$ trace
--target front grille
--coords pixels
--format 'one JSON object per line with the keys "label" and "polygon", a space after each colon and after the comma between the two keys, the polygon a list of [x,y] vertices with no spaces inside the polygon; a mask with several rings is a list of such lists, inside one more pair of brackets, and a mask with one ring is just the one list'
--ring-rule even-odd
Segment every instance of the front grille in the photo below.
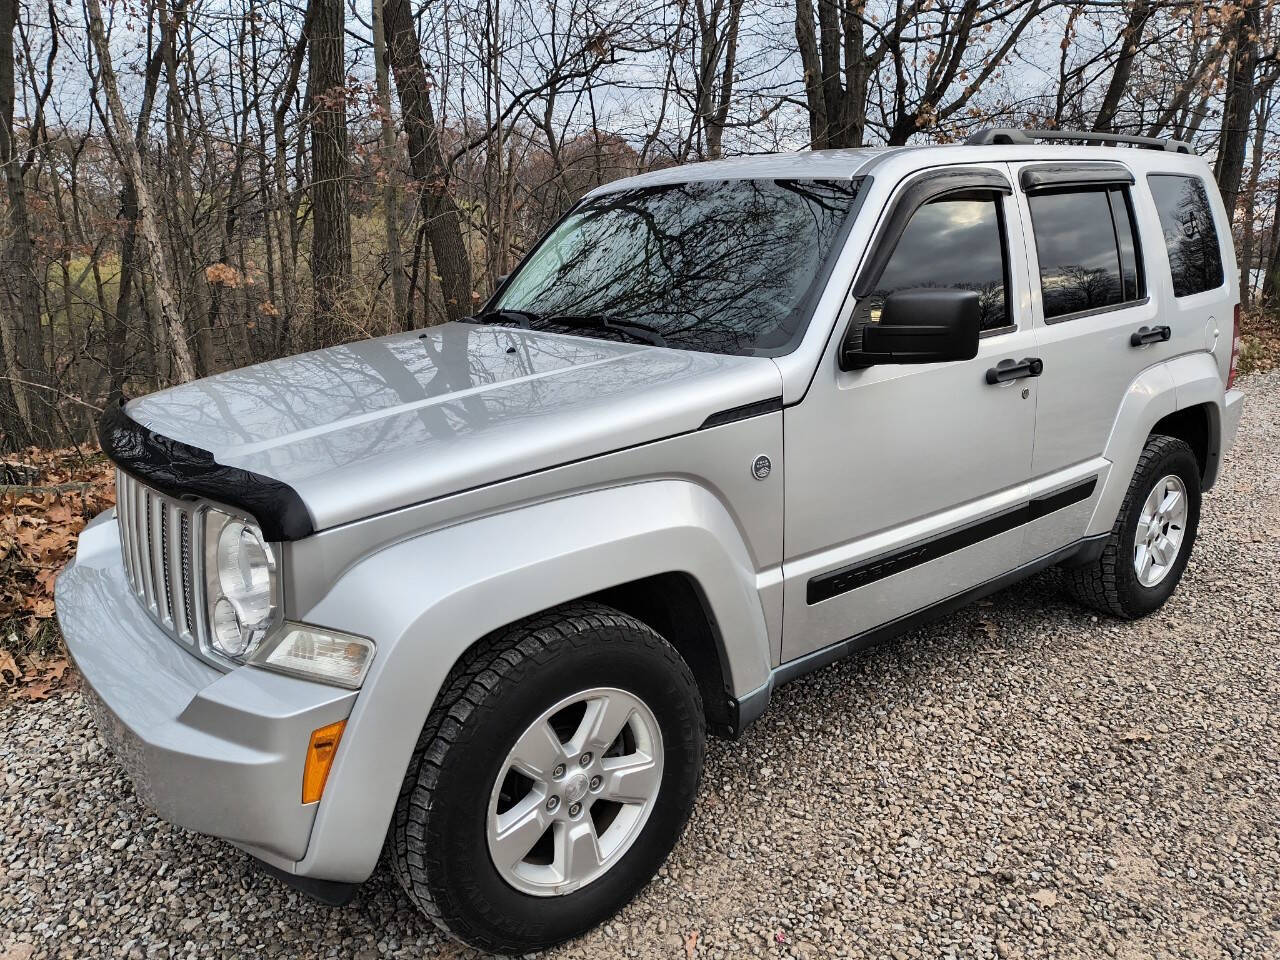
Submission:
{"label": "front grille", "polygon": [[204,646],[205,632],[201,605],[195,593],[199,579],[196,552],[198,544],[197,504],[167,496],[144,485],[125,472],[116,470],[117,513],[124,565],[130,587],[148,614],[169,634],[184,643],[198,649]]}

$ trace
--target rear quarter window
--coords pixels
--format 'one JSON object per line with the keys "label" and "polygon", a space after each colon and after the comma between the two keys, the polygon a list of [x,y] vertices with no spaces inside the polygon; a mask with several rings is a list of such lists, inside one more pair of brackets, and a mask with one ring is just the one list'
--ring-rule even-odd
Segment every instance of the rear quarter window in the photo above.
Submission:
{"label": "rear quarter window", "polygon": [[1182,297],[1216,288],[1224,282],[1223,259],[1204,182],[1200,177],[1168,174],[1151,174],[1147,179],[1157,209],[1167,251],[1175,297]]}

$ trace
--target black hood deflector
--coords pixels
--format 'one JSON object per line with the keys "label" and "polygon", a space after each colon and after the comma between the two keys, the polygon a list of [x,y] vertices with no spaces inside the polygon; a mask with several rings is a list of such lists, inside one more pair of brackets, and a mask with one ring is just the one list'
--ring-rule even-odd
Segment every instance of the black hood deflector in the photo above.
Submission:
{"label": "black hood deflector", "polygon": [[298,493],[286,483],[243,469],[218,464],[210,452],[156,433],[127,415],[122,401],[108,406],[99,422],[98,435],[102,450],[116,465],[148,486],[174,497],[195,495],[242,510],[257,520],[266,538],[271,541],[290,541],[303,539],[315,532],[312,517]]}

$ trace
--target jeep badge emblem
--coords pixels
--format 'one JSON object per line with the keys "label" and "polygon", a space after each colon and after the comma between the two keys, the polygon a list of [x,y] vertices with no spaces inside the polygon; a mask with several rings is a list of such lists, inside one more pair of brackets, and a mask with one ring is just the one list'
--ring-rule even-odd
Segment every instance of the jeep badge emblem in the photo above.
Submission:
{"label": "jeep badge emblem", "polygon": [[764,455],[760,455],[753,461],[751,469],[753,476],[758,480],[763,480],[767,478],[771,471],[771,462],[768,456]]}

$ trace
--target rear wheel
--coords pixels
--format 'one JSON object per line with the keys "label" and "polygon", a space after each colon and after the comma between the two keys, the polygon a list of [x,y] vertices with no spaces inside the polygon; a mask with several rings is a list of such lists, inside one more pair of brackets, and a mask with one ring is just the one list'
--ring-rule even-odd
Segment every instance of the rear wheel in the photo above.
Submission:
{"label": "rear wheel", "polygon": [[483,640],[453,671],[425,727],[401,793],[390,840],[394,873],[414,903],[448,933],[470,945],[496,952],[524,952],[542,948],[584,932],[619,909],[652,877],[678,838],[693,806],[706,739],[702,707],[694,677],[673,647],[643,623],[600,604],[576,604],[514,626]]}
{"label": "rear wheel", "polygon": [[1143,616],[1161,607],[1177,586],[1184,571],[1197,533],[1201,497],[1199,464],[1190,447],[1181,439],[1153,434],[1146,443],[1120,511],[1100,557],[1092,563],[1065,571],[1064,582],[1072,597],[1092,607],[1130,620]]}

